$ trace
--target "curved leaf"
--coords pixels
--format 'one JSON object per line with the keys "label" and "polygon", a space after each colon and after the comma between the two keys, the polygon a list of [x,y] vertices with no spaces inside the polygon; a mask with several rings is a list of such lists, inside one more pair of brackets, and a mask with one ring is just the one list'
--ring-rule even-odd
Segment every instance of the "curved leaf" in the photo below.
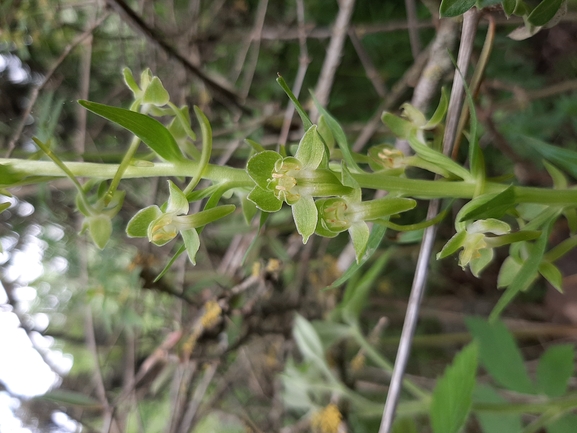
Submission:
{"label": "curved leaf", "polygon": [[84,100],[78,100],[79,104],[90,111],[106,119],[111,121],[128,130],[138,137],[155,152],[162,158],[169,162],[177,162],[184,161],[185,159],[174,138],[166,127],[156,120],[146,115],[129,110],[88,101]]}

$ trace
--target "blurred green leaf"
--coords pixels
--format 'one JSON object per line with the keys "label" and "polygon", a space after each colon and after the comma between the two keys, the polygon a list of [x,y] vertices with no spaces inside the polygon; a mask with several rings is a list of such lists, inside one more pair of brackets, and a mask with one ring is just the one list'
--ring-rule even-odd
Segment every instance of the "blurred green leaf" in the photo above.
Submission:
{"label": "blurred green leaf", "polygon": [[553,422],[547,426],[547,433],[575,433],[575,427],[577,424],[577,414],[569,413],[557,420]]}
{"label": "blurred green leaf", "polygon": [[550,397],[560,397],[566,392],[570,378],[573,377],[575,348],[573,344],[554,345],[547,349],[540,358],[537,368],[536,379],[538,391]]}
{"label": "blurred green leaf", "polygon": [[100,409],[101,405],[98,401],[91,397],[74,391],[70,391],[62,389],[56,389],[38,397],[35,397],[35,399],[48,401],[66,406],[80,407],[86,409]]}
{"label": "blurred green leaf", "polygon": [[453,17],[458,16],[463,14],[473,7],[476,0],[442,0],[440,7],[440,17]]}
{"label": "blurred green leaf", "polygon": [[551,145],[535,138],[524,136],[522,138],[522,142],[534,151],[538,153],[544,158],[564,169],[568,173],[575,178],[577,178],[577,152],[567,149]]}
{"label": "blurred green leaf", "polygon": [[555,15],[561,6],[564,0],[542,0],[532,11],[527,18],[530,23],[535,26],[543,26],[549,22]]}
{"label": "blurred green leaf", "polygon": [[86,223],[88,226],[88,230],[91,237],[94,243],[99,249],[103,249],[108,242],[112,233],[112,225],[111,221],[109,217],[105,215],[94,215],[86,218]]}
{"label": "blurred green leaf", "polygon": [[431,425],[434,433],[457,433],[467,420],[472,404],[472,396],[476,378],[478,351],[477,344],[473,342],[456,355],[451,365],[447,367],[442,377],[438,380],[432,395],[430,410]]}
{"label": "blurred green leaf", "polygon": [[479,343],[479,359],[484,367],[496,382],[510,390],[522,393],[526,393],[530,394],[534,392],[534,387],[526,371],[521,353],[518,348],[511,334],[503,323],[497,320],[493,323],[489,323],[484,319],[476,317],[467,317],[465,320],[467,327],[473,336]]}
{"label": "blurred green leaf", "polygon": [[[521,415],[513,413],[512,414],[504,413],[496,413],[479,411],[475,414],[481,426],[483,433],[520,433],[522,430]],[[499,403],[505,405],[509,402],[501,396],[492,388],[487,385],[481,384],[477,384],[473,393],[473,399],[475,403]]]}

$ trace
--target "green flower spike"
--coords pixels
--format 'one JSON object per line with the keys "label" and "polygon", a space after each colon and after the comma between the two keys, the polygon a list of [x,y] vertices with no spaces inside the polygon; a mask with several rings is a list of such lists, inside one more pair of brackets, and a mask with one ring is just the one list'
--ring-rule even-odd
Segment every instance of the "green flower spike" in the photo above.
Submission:
{"label": "green flower spike", "polygon": [[349,194],[352,189],[344,186],[330,170],[319,167],[326,155],[326,148],[317,130],[317,125],[312,125],[303,136],[294,157],[282,157],[279,153],[272,151],[259,152],[248,161],[247,172],[256,184],[248,197],[259,209],[265,212],[275,212],[281,209],[283,201],[291,206],[296,227],[304,242],[313,234],[317,225],[318,216],[313,197],[323,197]]}
{"label": "green flower spike", "polygon": [[196,229],[232,213],[235,209],[235,205],[225,205],[202,211],[192,215],[187,215],[189,208],[189,204],[184,193],[172,182],[168,180],[170,193],[165,212],[155,205],[149,206],[141,210],[129,221],[126,231],[129,237],[148,237],[149,241],[159,246],[164,245],[176,237],[179,233],[183,239],[190,261],[195,265],[195,258],[200,245],[199,235]]}
{"label": "green flower spike", "polygon": [[[491,218],[483,220],[479,220],[467,225],[465,229],[459,231],[452,237],[438,254],[436,259],[442,259],[462,248],[464,249],[459,253],[459,264],[463,269],[469,264],[472,273],[478,277],[480,273],[490,262],[494,256],[493,248],[508,243],[504,238],[510,233],[511,227],[506,223],[496,219]],[[496,236],[487,236],[488,233]]]}

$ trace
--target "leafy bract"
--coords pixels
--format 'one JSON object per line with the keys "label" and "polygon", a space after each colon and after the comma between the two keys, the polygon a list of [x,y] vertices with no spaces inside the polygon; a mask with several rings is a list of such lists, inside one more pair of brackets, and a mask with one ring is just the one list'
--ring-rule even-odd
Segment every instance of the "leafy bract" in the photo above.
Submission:
{"label": "leafy bract", "polygon": [[575,348],[573,344],[554,345],[547,349],[540,359],[537,368],[537,390],[542,393],[550,397],[560,397],[566,392],[570,378],[572,377],[574,369],[574,362]]}
{"label": "leafy bract", "polygon": [[170,162],[179,162],[185,159],[174,138],[165,126],[156,120],[146,115],[129,110],[84,100],[78,100],[79,104],[96,114],[119,125],[128,130],[138,137],[162,158]]}

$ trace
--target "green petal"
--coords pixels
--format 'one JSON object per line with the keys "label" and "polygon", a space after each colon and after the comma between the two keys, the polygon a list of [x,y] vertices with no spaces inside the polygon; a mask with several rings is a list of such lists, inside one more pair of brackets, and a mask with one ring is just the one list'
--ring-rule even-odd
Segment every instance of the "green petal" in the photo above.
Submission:
{"label": "green petal", "polygon": [[200,245],[200,239],[198,234],[195,229],[185,230],[181,231],[181,235],[183,239],[189,259],[194,266],[196,263],[196,255],[199,249]]}
{"label": "green petal", "polygon": [[177,215],[187,214],[189,210],[189,204],[187,199],[185,195],[172,181],[168,180],[169,186],[169,194],[168,205],[166,209],[166,213],[173,213]]}
{"label": "green petal", "polygon": [[297,202],[292,205],[293,216],[297,230],[303,238],[303,244],[307,242],[309,237],[313,234],[317,225],[318,217],[318,212],[312,196],[303,196]]}

